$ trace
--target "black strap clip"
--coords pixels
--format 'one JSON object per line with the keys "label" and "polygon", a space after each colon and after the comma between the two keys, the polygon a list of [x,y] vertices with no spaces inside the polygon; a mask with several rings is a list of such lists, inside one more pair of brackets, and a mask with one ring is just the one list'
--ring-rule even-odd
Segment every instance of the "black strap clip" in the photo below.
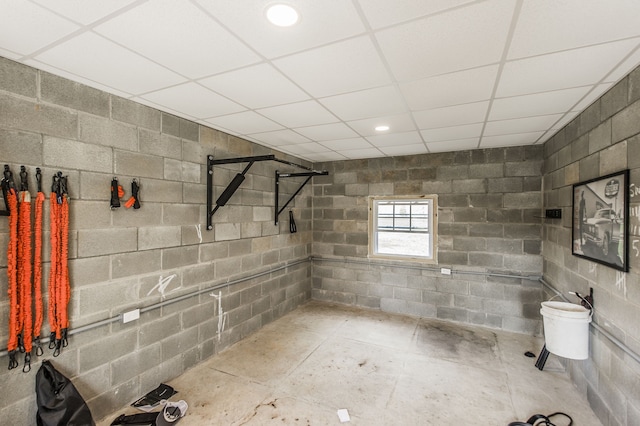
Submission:
{"label": "black strap clip", "polygon": [[27,372],[31,371],[31,353],[29,352],[28,351],[25,355],[25,363],[23,369],[22,368],[23,373],[29,373]]}
{"label": "black strap clip", "polygon": [[16,358],[17,351],[15,350],[13,350],[8,352],[9,358],[9,364],[8,369],[11,370],[18,367],[18,362]]}

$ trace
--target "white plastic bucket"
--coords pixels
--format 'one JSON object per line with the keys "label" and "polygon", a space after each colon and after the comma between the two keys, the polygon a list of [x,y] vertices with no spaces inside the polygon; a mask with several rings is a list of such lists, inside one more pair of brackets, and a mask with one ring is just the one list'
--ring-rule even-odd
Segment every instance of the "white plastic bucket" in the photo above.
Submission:
{"label": "white plastic bucket", "polygon": [[589,347],[589,324],[591,321],[591,311],[580,305],[570,303],[555,301],[542,302],[542,307],[540,311],[543,317],[544,332],[546,349],[553,354],[566,358],[580,360],[588,359]]}

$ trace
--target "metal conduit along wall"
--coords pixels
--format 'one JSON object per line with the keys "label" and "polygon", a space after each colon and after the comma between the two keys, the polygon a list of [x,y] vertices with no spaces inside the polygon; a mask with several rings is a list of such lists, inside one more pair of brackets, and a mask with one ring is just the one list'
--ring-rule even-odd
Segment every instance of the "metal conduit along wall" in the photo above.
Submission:
{"label": "metal conduit along wall", "polygon": [[[612,343],[628,355],[638,363],[640,364],[640,356],[627,346],[621,341],[611,334],[593,320],[590,323],[591,327],[595,329],[605,337]],[[540,278],[540,282],[548,289],[558,297],[559,297],[566,302],[570,302],[569,299],[556,289],[550,284],[542,278]]]}
{"label": "metal conduit along wall", "polygon": [[[181,296],[162,301],[139,309],[142,314],[172,304],[198,296],[202,294],[227,287],[271,274],[287,268],[311,261],[310,257],[290,262],[286,264],[244,277],[221,283],[185,294]],[[78,327],[69,330],[68,335],[73,335],[92,330],[102,326],[117,322],[122,320],[122,315],[118,315]],[[5,350],[0,351],[0,357],[7,356],[8,352]],[[41,343],[49,343],[49,337],[41,339]]]}
{"label": "metal conduit along wall", "polygon": [[[310,259],[315,262],[338,262],[350,264],[355,264],[390,267],[403,269],[427,271],[440,273],[442,268],[438,267],[433,267],[410,264],[389,263],[380,261],[370,260],[360,260],[337,258],[314,257]],[[537,281],[541,279],[541,276],[537,275],[526,275],[504,274],[476,271],[467,271],[448,268],[451,272],[451,274],[470,275],[505,278],[524,279],[533,281]]]}

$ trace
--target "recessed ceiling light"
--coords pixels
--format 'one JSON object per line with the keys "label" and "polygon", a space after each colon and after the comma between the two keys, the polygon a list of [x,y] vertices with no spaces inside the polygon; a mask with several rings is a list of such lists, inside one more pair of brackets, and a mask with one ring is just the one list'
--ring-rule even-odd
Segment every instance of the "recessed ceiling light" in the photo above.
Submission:
{"label": "recessed ceiling light", "polygon": [[274,4],[267,9],[266,14],[267,18],[272,24],[283,27],[293,26],[298,20],[299,16],[296,10],[292,7],[288,5],[284,4]]}
{"label": "recessed ceiling light", "polygon": [[389,130],[391,128],[387,125],[378,125],[380,126],[376,126],[375,129],[376,131],[381,132]]}

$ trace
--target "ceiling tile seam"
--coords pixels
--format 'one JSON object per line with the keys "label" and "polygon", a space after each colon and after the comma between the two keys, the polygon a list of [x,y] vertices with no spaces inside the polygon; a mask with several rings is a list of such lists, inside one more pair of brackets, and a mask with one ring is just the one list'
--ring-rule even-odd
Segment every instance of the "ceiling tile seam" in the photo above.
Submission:
{"label": "ceiling tile seam", "polygon": [[[601,80],[592,85],[590,89],[555,122],[549,127],[550,131],[554,126],[559,123],[571,114],[574,108],[582,102],[583,100],[588,98],[591,93],[598,89],[597,87],[607,81],[607,77],[613,73],[613,72],[636,52],[640,50],[640,42],[635,48],[630,50],[630,52],[621,59],[607,74],[603,76]],[[557,131],[545,138],[546,133],[536,140],[534,144],[542,143],[551,138]],[[583,109],[585,110],[591,106],[594,103],[600,99],[596,98],[588,105]],[[612,87],[620,81],[613,82],[610,87]],[[624,79],[625,75],[621,78]]]}
{"label": "ceiling tile seam", "polygon": [[[400,89],[397,77],[394,74],[389,64],[384,55],[374,31],[371,26],[358,0],[351,0],[366,30],[367,35],[373,45],[376,52],[387,73],[388,76],[396,93],[400,98],[406,114],[409,116],[415,131],[419,130],[417,122],[409,107],[409,105],[401,90]],[[428,148],[425,140],[422,135],[418,132],[420,139],[428,152]],[[362,138],[366,136],[361,134]],[[359,134],[361,132],[355,132]]]}
{"label": "ceiling tile seam", "polygon": [[30,59],[37,60],[36,57],[41,54],[74,38],[87,32],[91,32],[93,28],[99,25],[148,1],[149,0],[137,0],[137,1],[121,8],[89,24],[84,25],[73,20],[68,17],[46,7],[46,6],[30,1],[34,5],[43,9],[75,25],[79,26],[78,29],[26,55],[22,56],[21,61],[25,61]]}
{"label": "ceiling tile seam", "polygon": [[229,101],[244,108],[244,110],[221,115],[200,117],[197,118],[205,120],[222,116],[231,115],[248,111],[252,111],[252,109],[229,97],[218,92],[211,88],[204,85],[200,82],[196,80],[191,80],[171,85],[168,85],[158,89],[146,92],[137,96],[144,98],[144,96],[155,93],[185,85],[186,84],[191,83],[195,84],[199,86],[203,89]]}
{"label": "ceiling tile seam", "polygon": [[564,49],[541,53],[533,55],[511,58],[506,60],[508,63],[537,58],[552,55],[571,52],[576,51],[588,49],[595,47],[603,46],[620,42],[632,40],[640,40],[640,35],[630,36],[607,41],[580,46]]}
{"label": "ceiling tile seam", "polygon": [[[202,120],[189,114],[185,113],[181,111],[175,110],[169,107],[165,106],[144,98],[136,99],[131,98],[132,101],[147,106],[149,106],[158,110],[163,113],[169,114],[189,120],[195,122],[201,122]],[[207,126],[211,127],[210,122]],[[112,96],[118,96],[116,95],[111,95]]]}
{"label": "ceiling tile seam", "polygon": [[[382,26],[372,31],[378,32],[386,30],[412,23],[422,20],[426,20],[440,15],[447,14],[451,12],[463,9],[483,3],[485,3],[492,0],[478,0],[474,1],[471,1],[467,3],[461,4],[423,15],[411,18],[391,24]],[[356,2],[360,3],[358,2],[361,0],[351,0],[358,11],[361,6],[358,3],[356,7]],[[363,23],[366,19],[366,15],[362,13]]]}
{"label": "ceiling tile seam", "polygon": [[511,22],[508,30],[505,44],[498,67],[494,84],[489,100],[487,108],[477,144],[477,148],[481,147],[487,122],[491,112],[492,108],[500,82],[508,54],[522,9],[523,4],[523,0],[516,0]]}

